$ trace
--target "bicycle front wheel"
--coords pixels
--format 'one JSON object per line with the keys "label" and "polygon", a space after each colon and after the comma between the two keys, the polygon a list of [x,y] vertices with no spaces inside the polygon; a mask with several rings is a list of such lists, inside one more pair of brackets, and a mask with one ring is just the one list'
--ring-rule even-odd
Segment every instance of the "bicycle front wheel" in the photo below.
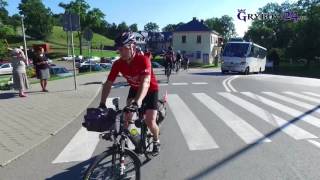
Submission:
{"label": "bicycle front wheel", "polygon": [[[126,179],[135,180],[140,180],[140,166],[141,166],[139,158],[134,153],[129,150],[125,149],[123,156],[124,158],[124,167],[121,167],[121,164],[120,153],[112,149],[109,150],[104,152],[96,158],[92,164],[90,165],[85,174],[84,179],[85,180],[122,180]],[[123,171],[123,173],[120,172]]]}

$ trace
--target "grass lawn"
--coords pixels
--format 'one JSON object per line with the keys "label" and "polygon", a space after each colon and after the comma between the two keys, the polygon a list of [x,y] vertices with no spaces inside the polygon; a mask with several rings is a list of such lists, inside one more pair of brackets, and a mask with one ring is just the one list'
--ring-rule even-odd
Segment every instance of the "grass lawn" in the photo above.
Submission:
{"label": "grass lawn", "polygon": [[307,77],[320,78],[320,63],[314,63],[307,67],[303,64],[297,64],[281,63],[278,69],[278,70],[271,71],[267,71],[267,73],[270,73],[282,75],[296,76]]}

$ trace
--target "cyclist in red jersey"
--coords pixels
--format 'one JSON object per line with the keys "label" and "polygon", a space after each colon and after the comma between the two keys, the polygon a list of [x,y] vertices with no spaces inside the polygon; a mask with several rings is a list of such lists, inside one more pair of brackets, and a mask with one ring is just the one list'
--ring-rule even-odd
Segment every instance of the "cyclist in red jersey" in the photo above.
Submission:
{"label": "cyclist in red jersey", "polygon": [[[130,86],[129,93],[127,99],[127,104],[136,107],[140,107],[143,103],[146,110],[145,117],[145,121],[148,127],[153,135],[153,152],[158,154],[160,150],[159,129],[156,123],[157,112],[158,104],[158,94],[159,88],[156,77],[153,72],[151,67],[152,67],[150,59],[145,56],[137,54],[136,51],[135,36],[130,32],[126,32],[121,35],[115,40],[115,46],[118,50],[120,54],[120,59],[114,62],[110,73],[106,81],[103,86],[100,104],[99,107],[106,108],[105,102],[110,92],[112,85],[116,78],[120,72],[127,81]],[[126,116],[126,120],[129,124],[132,119],[132,113],[128,113]]]}

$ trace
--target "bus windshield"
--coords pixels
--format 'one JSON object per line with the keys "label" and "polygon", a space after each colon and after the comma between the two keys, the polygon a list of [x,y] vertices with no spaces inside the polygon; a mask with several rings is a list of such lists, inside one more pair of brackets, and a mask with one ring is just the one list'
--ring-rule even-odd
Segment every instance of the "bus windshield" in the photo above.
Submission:
{"label": "bus windshield", "polygon": [[225,48],[223,54],[223,56],[230,57],[244,57],[246,54],[248,50],[249,46],[249,44],[247,43],[228,43]]}

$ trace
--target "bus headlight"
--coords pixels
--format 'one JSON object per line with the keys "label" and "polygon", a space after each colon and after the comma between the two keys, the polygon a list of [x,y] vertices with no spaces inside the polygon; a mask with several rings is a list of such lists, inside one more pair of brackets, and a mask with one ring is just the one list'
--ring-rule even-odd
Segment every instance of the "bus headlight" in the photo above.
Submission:
{"label": "bus headlight", "polygon": [[245,65],[247,63],[245,62],[241,62],[240,65]]}

